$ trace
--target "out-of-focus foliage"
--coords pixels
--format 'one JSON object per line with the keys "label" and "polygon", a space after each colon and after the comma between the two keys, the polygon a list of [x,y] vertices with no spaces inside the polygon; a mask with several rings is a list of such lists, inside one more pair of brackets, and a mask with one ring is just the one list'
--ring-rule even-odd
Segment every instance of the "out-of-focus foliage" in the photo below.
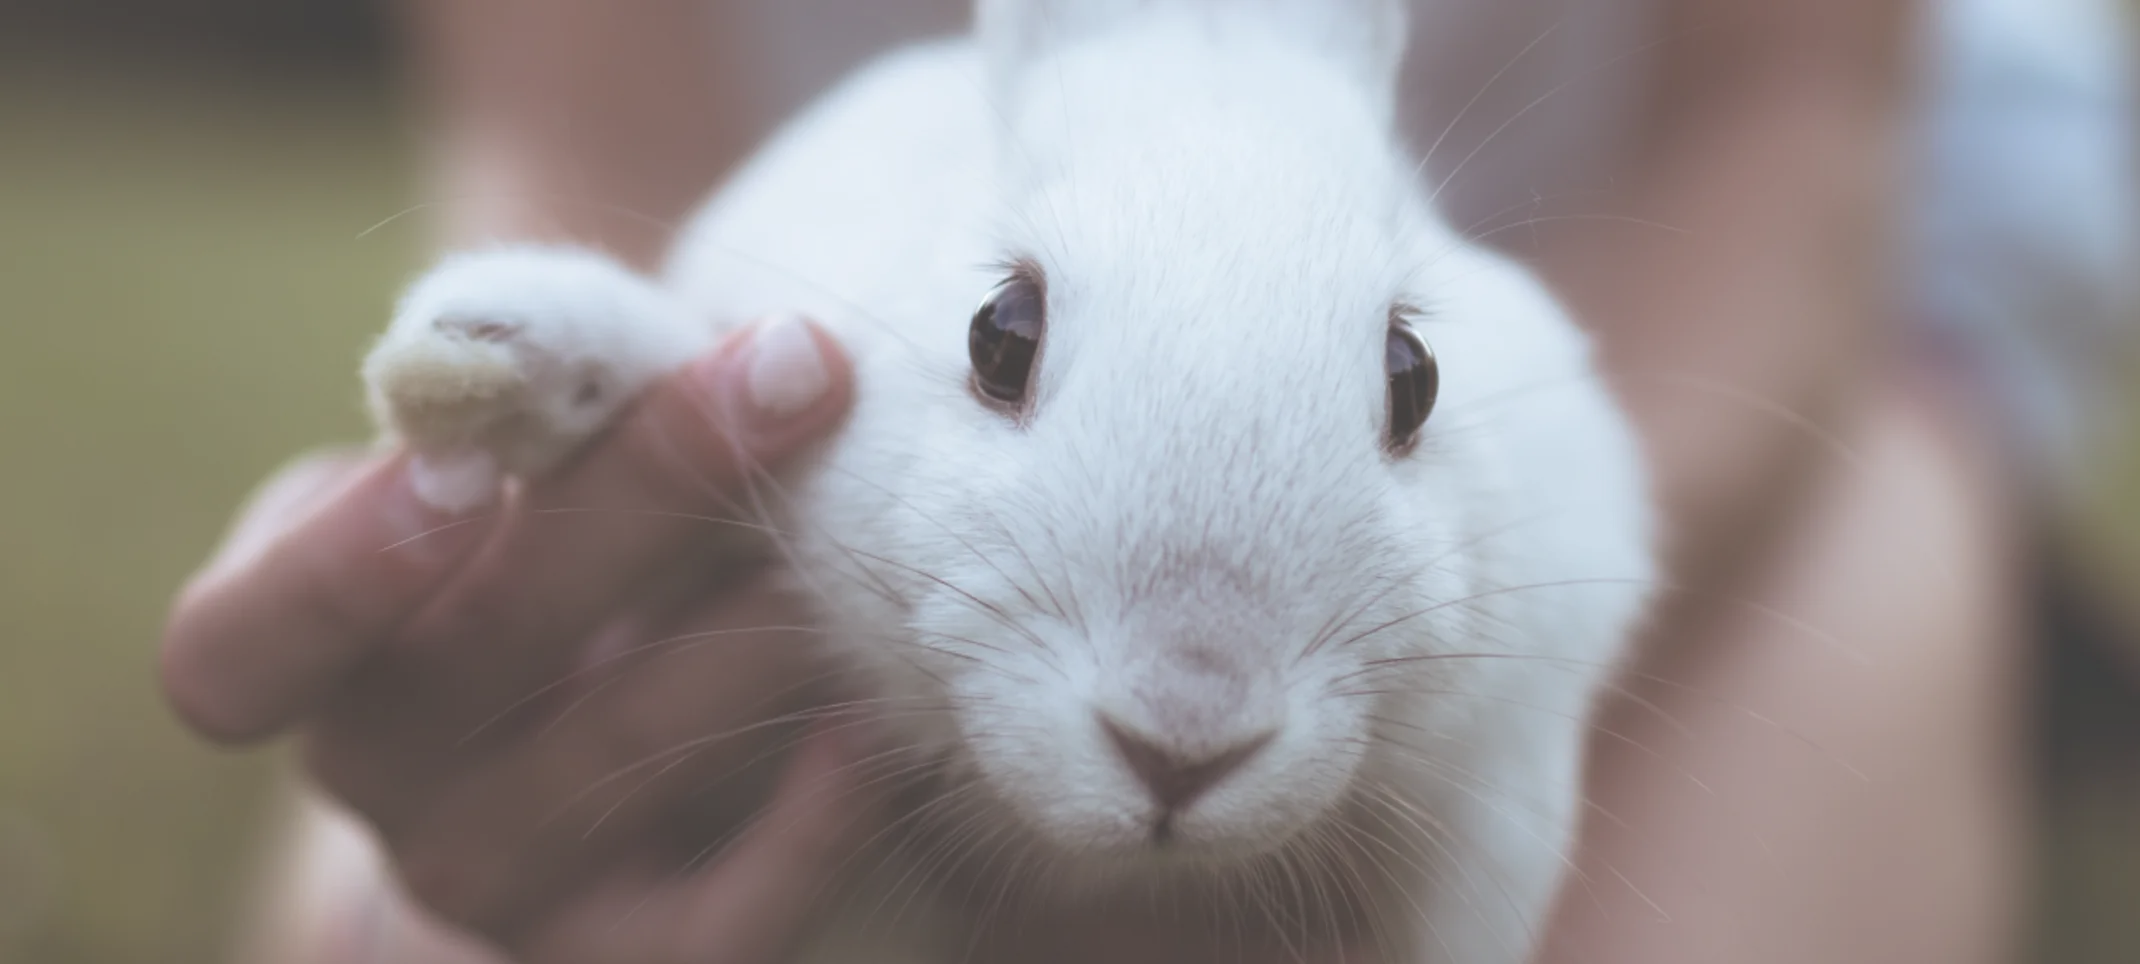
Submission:
{"label": "out-of-focus foliage", "polygon": [[28,964],[207,964],[216,959],[258,837],[269,758],[207,750],[172,723],[153,687],[153,643],[165,604],[249,485],[302,446],[364,437],[353,366],[421,243],[415,219],[359,240],[356,235],[409,203],[408,158],[392,107],[378,90],[278,85],[201,86],[173,76],[34,71],[16,62],[0,75],[0,682],[0,961]]}

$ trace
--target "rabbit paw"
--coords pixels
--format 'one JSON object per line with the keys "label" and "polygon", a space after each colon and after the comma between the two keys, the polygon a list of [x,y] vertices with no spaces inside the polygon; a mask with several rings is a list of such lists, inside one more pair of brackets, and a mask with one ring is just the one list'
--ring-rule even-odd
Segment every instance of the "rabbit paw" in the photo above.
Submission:
{"label": "rabbit paw", "polygon": [[407,291],[389,328],[365,361],[363,374],[373,415],[386,433],[404,443],[414,455],[412,474],[419,496],[445,509],[468,509],[492,499],[503,476],[534,477],[557,464],[600,429],[648,383],[703,349],[710,338],[667,294],[609,259],[588,251],[548,247],[514,247],[450,256]]}

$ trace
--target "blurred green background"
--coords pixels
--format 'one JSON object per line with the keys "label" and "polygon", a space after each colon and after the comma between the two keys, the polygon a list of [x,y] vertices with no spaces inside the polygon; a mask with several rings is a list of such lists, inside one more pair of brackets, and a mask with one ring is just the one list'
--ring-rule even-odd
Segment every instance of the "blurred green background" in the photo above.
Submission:
{"label": "blurred green background", "polygon": [[[208,964],[220,961],[269,808],[278,754],[212,752],[177,730],[152,688],[153,646],[165,603],[250,485],[287,456],[312,445],[364,436],[353,366],[398,286],[425,254],[422,217],[364,233],[417,198],[413,145],[376,24],[363,3],[277,0],[0,0],[0,751],[0,961],[28,964]],[[2041,809],[2045,848],[2038,961],[2140,962],[2140,722],[2130,684],[2140,668],[2101,646],[2059,645],[2045,664]],[[2084,571],[2111,605],[2065,627],[2070,636],[2117,633],[2140,557],[2140,435],[2107,444]]]}
{"label": "blurred green background", "polygon": [[218,961],[268,806],[274,754],[226,754],[204,748],[173,725],[153,687],[153,646],[165,603],[252,483],[299,448],[365,437],[352,365],[423,250],[421,218],[357,239],[358,234],[414,198],[411,149],[385,73],[367,67],[358,20],[278,15],[265,3],[0,6],[0,548],[0,961],[27,964],[192,964]]}

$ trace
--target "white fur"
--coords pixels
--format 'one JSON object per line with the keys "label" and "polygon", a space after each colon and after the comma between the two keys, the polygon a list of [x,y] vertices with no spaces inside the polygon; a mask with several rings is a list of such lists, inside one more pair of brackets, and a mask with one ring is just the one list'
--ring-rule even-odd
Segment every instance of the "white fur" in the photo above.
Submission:
{"label": "white fur", "polygon": [[406,292],[388,329],[366,360],[364,374],[372,410],[384,428],[418,455],[420,492],[447,508],[465,508],[487,500],[502,474],[536,475],[553,466],[605,423],[650,380],[711,343],[711,330],[692,321],[666,293],[595,253],[569,248],[518,247],[452,255]]}
{"label": "white fur", "polygon": [[[894,702],[881,724],[941,787],[963,793],[937,830],[1017,854],[1041,901],[1166,887],[1216,897],[1290,848],[1372,835],[1387,851],[1312,871],[1351,895],[1380,938],[1414,960],[1518,964],[1566,866],[1588,705],[1627,641],[1652,577],[1648,509],[1635,439],[1591,368],[1586,341],[1530,275],[1461,239],[1431,211],[1388,117],[1401,7],[1396,2],[1103,3],[983,2],[980,49],[964,41],[914,48],[871,66],[794,123],[704,211],[678,242],[663,290],[559,251],[511,248],[448,260],[417,286],[366,372],[388,425],[448,462],[479,452],[513,471],[538,471],[598,425],[561,395],[586,371],[637,386],[705,345],[703,326],[798,308],[836,331],[858,360],[858,406],[837,440],[765,495],[857,686]],[[1048,329],[1029,419],[1014,423],[967,392],[967,320],[1007,259],[1028,259],[1048,278]],[[1192,753],[1276,727],[1273,744],[1175,818],[1171,842],[1153,843],[1154,808],[1096,723],[1102,709]],[[923,902],[894,928],[882,903],[862,898],[824,924],[816,961],[955,960],[969,927],[951,902]],[[1441,404],[1412,453],[1384,453],[1384,331],[1392,302],[1417,304],[1443,374]],[[473,344],[452,318],[520,322],[508,345]],[[874,888],[926,889],[930,875],[896,853]],[[1302,891],[1273,897],[1296,917],[1327,913]],[[1448,655],[1375,670],[1373,660]]]}

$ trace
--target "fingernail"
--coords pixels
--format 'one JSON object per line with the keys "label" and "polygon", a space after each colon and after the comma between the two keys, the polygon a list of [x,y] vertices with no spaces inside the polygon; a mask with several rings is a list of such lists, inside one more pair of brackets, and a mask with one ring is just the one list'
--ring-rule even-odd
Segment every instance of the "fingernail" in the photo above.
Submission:
{"label": "fingernail", "polygon": [[807,323],[797,315],[782,315],[764,322],[753,333],[747,351],[746,392],[749,405],[762,418],[769,421],[789,418],[809,408],[825,395],[830,386],[830,377],[826,362]]}
{"label": "fingernail", "polygon": [[[376,501],[386,542],[380,547],[429,563],[441,563],[462,557],[468,549],[482,541],[490,527],[485,521],[493,517],[476,511],[495,502],[501,491],[500,478],[487,457],[471,465],[469,460],[445,460],[411,456]],[[487,484],[481,470],[488,468]]]}
{"label": "fingernail", "polygon": [[408,468],[410,485],[417,497],[432,507],[454,514],[462,514],[486,506],[497,496],[501,479],[496,461],[487,453],[473,452],[454,456],[417,456],[411,459]]}

